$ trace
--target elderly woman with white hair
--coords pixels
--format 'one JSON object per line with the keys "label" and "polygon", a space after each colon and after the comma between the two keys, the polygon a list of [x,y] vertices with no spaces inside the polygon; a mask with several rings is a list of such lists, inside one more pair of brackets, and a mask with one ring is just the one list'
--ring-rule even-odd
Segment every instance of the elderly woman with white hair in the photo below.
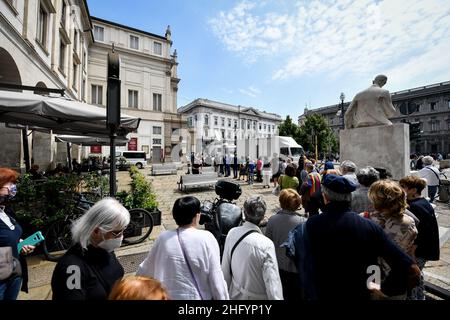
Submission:
{"label": "elderly woman with white hair", "polygon": [[114,284],[124,276],[124,270],[114,254],[114,250],[122,245],[123,233],[130,221],[129,211],[113,198],[105,198],[98,202],[72,225],[72,246],[59,261],[54,270],[51,282],[53,294],[53,300],[106,300]]}
{"label": "elderly woman with white hair", "polygon": [[222,270],[229,289],[229,293],[230,299],[237,300],[283,300],[283,294],[274,243],[262,233],[258,226],[264,217],[267,207],[265,202],[261,196],[252,196],[245,201],[244,206],[244,213],[246,222],[242,226],[233,228],[229,232],[226,239],[222,263]]}
{"label": "elderly woman with white hair", "polygon": [[380,179],[380,175],[378,171],[372,167],[368,166],[358,170],[356,175],[357,179],[360,184],[360,187],[351,193],[352,197],[351,204],[351,210],[357,213],[366,212],[364,211],[370,212],[374,210],[373,204],[369,198],[368,193],[369,189],[372,184]]}
{"label": "elderly woman with white hair", "polygon": [[423,161],[424,168],[422,168],[419,172],[419,176],[427,181],[429,201],[431,203],[433,203],[435,197],[437,192],[438,187],[440,183],[440,179],[439,177],[440,173],[438,169],[437,168],[433,166],[433,158],[430,156],[425,156],[422,161]]}

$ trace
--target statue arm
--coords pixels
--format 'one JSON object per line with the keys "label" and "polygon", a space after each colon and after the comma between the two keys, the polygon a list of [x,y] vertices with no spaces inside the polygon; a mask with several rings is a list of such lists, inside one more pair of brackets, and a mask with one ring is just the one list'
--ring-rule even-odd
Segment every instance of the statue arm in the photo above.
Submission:
{"label": "statue arm", "polygon": [[394,116],[396,112],[396,110],[394,106],[393,105],[391,97],[389,92],[386,92],[385,96],[385,100],[383,104],[384,112],[385,114],[388,118]]}

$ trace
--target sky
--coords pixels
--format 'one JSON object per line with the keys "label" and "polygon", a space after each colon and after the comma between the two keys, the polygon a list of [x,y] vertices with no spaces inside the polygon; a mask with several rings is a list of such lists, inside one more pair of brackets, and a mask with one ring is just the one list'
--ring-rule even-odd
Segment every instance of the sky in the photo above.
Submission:
{"label": "sky", "polygon": [[384,88],[392,92],[443,82],[450,81],[450,0],[444,0],[205,0],[87,0],[91,15],[163,36],[168,24],[171,28],[173,45],[178,54],[178,74],[181,79],[178,92],[178,107],[184,106],[199,97],[231,104],[251,107],[278,114],[284,118],[288,115],[295,119],[303,113],[305,107],[311,109],[340,103],[341,91],[345,94],[345,101],[351,101],[355,94],[371,85],[376,74],[385,74],[389,79]]}

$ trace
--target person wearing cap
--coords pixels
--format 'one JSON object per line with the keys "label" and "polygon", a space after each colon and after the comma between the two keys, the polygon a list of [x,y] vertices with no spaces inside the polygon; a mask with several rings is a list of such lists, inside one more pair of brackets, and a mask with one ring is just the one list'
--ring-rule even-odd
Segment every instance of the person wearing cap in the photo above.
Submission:
{"label": "person wearing cap", "polygon": [[[383,298],[403,293],[406,288],[414,287],[419,279],[420,271],[414,261],[387,236],[381,227],[374,222],[360,216],[350,210],[351,192],[355,191],[356,185],[350,180],[340,176],[329,174],[325,178],[322,184],[322,191],[324,203],[323,213],[312,217],[292,230],[283,246],[287,248],[287,255],[293,259],[296,264],[307,299],[312,300],[367,300],[373,298]],[[378,257],[382,257],[389,265],[391,270],[384,282],[380,284]]]}
{"label": "person wearing cap", "polygon": [[245,223],[239,227],[232,228],[229,232],[226,239],[222,263],[222,268],[225,279],[228,286],[230,299],[237,300],[283,300],[283,294],[274,243],[270,239],[263,235],[258,225],[264,217],[267,207],[264,199],[260,196],[252,196],[245,201],[244,206]]}

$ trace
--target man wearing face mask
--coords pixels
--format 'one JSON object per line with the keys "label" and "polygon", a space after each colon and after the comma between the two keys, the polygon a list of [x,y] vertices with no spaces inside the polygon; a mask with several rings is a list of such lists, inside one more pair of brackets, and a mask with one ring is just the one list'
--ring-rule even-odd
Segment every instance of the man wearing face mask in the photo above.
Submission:
{"label": "man wearing face mask", "polygon": [[22,251],[18,253],[17,244],[21,241],[22,229],[16,220],[14,212],[9,205],[9,203],[16,194],[17,188],[15,184],[19,174],[15,171],[7,168],[0,168],[0,247],[4,248],[11,247],[12,251],[12,256],[20,261],[20,266],[21,274],[14,272],[7,278],[0,281],[0,300],[16,300],[20,290],[22,287],[22,291],[28,292],[27,283],[28,279],[26,259],[23,256],[30,253],[34,250],[34,246],[23,246]]}
{"label": "man wearing face mask", "polygon": [[129,211],[116,200],[111,198],[105,198],[98,202],[72,225],[72,236],[73,246],[68,250],[55,267],[51,283],[53,295],[53,300],[106,300],[114,284],[123,277],[124,271],[113,251],[121,246],[124,231],[130,221]]}

